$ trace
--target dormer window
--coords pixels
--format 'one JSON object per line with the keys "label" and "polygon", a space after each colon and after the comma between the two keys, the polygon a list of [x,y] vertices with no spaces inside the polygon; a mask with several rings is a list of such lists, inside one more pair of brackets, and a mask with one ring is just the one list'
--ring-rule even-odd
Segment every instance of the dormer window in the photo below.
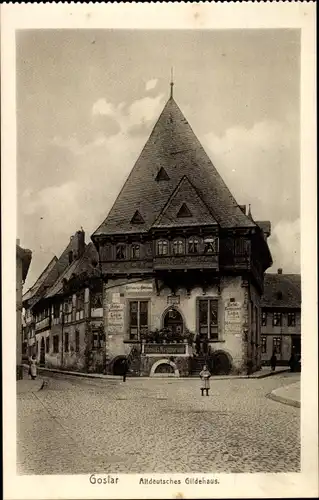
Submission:
{"label": "dormer window", "polygon": [[199,249],[200,243],[198,238],[196,237],[190,237],[188,241],[188,253],[192,254],[196,254],[199,253]]}
{"label": "dormer window", "polygon": [[173,254],[175,255],[179,255],[184,254],[184,241],[181,239],[175,239],[173,243]]}
{"label": "dormer window", "polygon": [[157,254],[163,256],[168,254],[168,241],[163,239],[159,240],[158,239],[157,246]]}
{"label": "dormer window", "polygon": [[192,217],[192,213],[191,212],[186,204],[187,203],[183,203],[178,212],[177,215],[178,218],[185,218]]}
{"label": "dormer window", "polygon": [[216,254],[218,251],[218,238],[216,237],[206,237],[204,240],[204,253],[207,254]]}
{"label": "dormer window", "polygon": [[125,245],[123,244],[118,244],[116,247],[116,260],[124,260],[125,258]]}
{"label": "dormer window", "polygon": [[139,259],[140,257],[140,245],[138,244],[132,244],[131,247],[131,258],[134,259]]}
{"label": "dormer window", "polygon": [[157,182],[162,181],[166,181],[170,180],[170,178],[167,173],[165,169],[162,167],[161,167],[157,174],[157,175],[155,179]]}
{"label": "dormer window", "polygon": [[136,210],[131,220],[131,224],[144,224],[144,220],[139,211],[137,210]]}

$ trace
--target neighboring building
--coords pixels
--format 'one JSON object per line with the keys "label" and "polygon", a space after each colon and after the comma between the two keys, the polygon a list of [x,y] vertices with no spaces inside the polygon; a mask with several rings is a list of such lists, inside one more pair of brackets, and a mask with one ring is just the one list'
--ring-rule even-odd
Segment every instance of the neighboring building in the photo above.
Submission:
{"label": "neighboring building", "polygon": [[24,295],[24,305],[26,309],[26,324],[29,317],[29,325],[33,325],[29,332],[29,353],[35,353],[40,365],[72,370],[103,371],[105,366],[105,354],[103,320],[102,283],[98,266],[98,255],[93,243],[85,244],[85,233],[81,230],[74,235],[59,259],[54,258],[32,288]]}
{"label": "neighboring building", "polygon": [[278,269],[278,274],[265,274],[264,283],[264,295],[261,303],[262,309],[261,328],[262,360],[264,364],[269,364],[273,351],[275,350],[278,364],[283,365],[287,365],[293,350],[296,355],[301,355],[301,276],[298,274],[283,274],[282,269]]}
{"label": "neighboring building", "polygon": [[[94,233],[92,239],[99,253],[99,259],[104,282],[104,323],[106,338],[106,371],[116,373],[121,359],[129,354],[141,375],[155,375],[161,372],[171,372],[185,376],[198,371],[206,358],[211,362],[215,373],[240,372],[259,369],[261,365],[261,351],[260,328],[261,312],[260,303],[263,290],[264,271],[273,264],[266,238],[270,235],[270,222],[254,222],[245,206],[239,206],[215,168],[171,95],[162,112],[143,150],[106,219]],[[194,333],[199,354],[195,357]]]}
{"label": "neighboring building", "polygon": [[23,379],[22,358],[22,290],[24,282],[27,276],[31,261],[32,257],[32,253],[30,250],[21,248],[19,239],[17,240],[16,247],[16,373],[17,379]]}

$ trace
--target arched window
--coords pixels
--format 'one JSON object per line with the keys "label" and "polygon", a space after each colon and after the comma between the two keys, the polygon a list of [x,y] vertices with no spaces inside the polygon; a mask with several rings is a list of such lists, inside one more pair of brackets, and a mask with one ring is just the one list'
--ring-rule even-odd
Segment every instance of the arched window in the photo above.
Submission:
{"label": "arched window", "polygon": [[125,245],[123,244],[118,244],[116,247],[116,260],[124,260],[125,258]]}
{"label": "arched window", "polygon": [[131,258],[134,259],[139,259],[140,257],[140,245],[138,244],[132,244],[131,247]]}
{"label": "arched window", "polygon": [[218,251],[218,238],[216,237],[206,237],[204,240],[204,253],[207,254],[216,254]]}
{"label": "arched window", "polygon": [[200,242],[198,238],[193,236],[194,237],[190,237],[188,241],[188,253],[192,254],[196,254],[199,253]]}
{"label": "arched window", "polygon": [[184,254],[184,241],[181,239],[175,239],[173,243],[173,254],[175,255],[179,255]]}
{"label": "arched window", "polygon": [[158,255],[167,255],[168,253],[168,241],[163,239],[159,240],[158,239],[157,246],[157,251]]}

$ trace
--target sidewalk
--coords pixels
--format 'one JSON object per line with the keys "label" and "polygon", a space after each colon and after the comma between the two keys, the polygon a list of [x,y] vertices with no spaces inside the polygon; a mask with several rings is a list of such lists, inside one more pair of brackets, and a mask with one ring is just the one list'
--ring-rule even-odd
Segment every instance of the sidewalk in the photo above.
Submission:
{"label": "sidewalk", "polygon": [[283,387],[282,387],[272,391],[269,395],[269,398],[287,405],[294,406],[300,408],[300,381]]}
{"label": "sidewalk", "polygon": [[[276,375],[289,371],[289,367],[277,367],[275,371],[273,371],[268,367],[263,367],[260,371],[256,372],[249,376],[244,374],[245,375],[220,375],[212,376],[212,380],[243,379],[258,379]],[[38,372],[43,374],[48,373],[55,373],[75,376],[78,377],[119,380],[123,377],[114,375],[108,375],[97,373],[87,373],[47,368],[42,367],[38,367]],[[166,377],[175,380],[186,380],[190,378],[198,378],[198,375],[194,376],[184,377]],[[156,379],[160,377],[132,377],[128,375],[129,379],[145,379],[154,378]],[[28,367],[25,364],[24,367]]]}

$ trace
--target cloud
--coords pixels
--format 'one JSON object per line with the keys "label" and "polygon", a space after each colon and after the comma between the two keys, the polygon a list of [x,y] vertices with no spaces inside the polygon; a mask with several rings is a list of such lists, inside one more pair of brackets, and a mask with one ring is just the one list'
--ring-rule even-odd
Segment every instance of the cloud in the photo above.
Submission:
{"label": "cloud", "polygon": [[163,105],[164,94],[160,94],[153,97],[144,97],[134,101],[129,105],[123,102],[116,105],[107,101],[104,97],[99,99],[92,105],[92,114],[93,118],[99,116],[107,116],[113,119],[117,124],[121,133],[125,134],[130,132],[130,129],[135,128],[138,126],[143,126],[147,123],[152,121],[157,118]]}
{"label": "cloud", "polygon": [[148,91],[149,91],[153,89],[157,86],[158,80],[159,79],[152,79],[147,82],[146,81],[145,90]]}
{"label": "cloud", "polygon": [[[56,136],[45,150],[51,152],[47,161],[53,170],[55,162],[58,168],[54,185],[41,185],[38,190],[25,189],[22,194],[23,222],[19,230],[21,242],[34,251],[34,260],[28,276],[28,284],[35,280],[54,253],[59,255],[68,242],[70,235],[83,226],[88,238],[107,215],[142,149],[163,106],[163,94],[152,97],[147,96],[130,103],[113,104],[104,99],[97,100],[92,107],[91,122],[104,117],[109,117],[117,123],[116,133],[108,133],[102,129],[89,126],[90,131],[95,130],[86,141],[76,134],[69,137]],[[253,216],[257,220],[270,220],[272,224],[272,235],[269,241],[275,268],[282,267],[287,272],[298,272],[300,256],[299,245],[300,237],[298,147],[289,139],[292,135],[288,124],[267,121],[254,124],[251,128],[232,127],[220,137],[212,132],[199,138],[224,180],[239,203],[251,203]],[[63,157],[68,161],[63,163]]]}
{"label": "cloud", "polygon": [[274,228],[272,234],[268,240],[271,250],[274,264],[270,271],[276,271],[278,267],[282,267],[284,272],[296,273],[300,273],[300,220],[299,218],[292,222],[285,220],[280,221]]}
{"label": "cloud", "polygon": [[299,248],[300,232],[300,215],[299,146],[290,139],[296,135],[292,129],[297,125],[287,117],[286,122],[266,121],[255,123],[251,128],[235,127],[226,130],[222,136],[218,136],[212,132],[201,138],[207,152],[232,193],[240,204],[251,204],[252,214],[255,220],[271,220],[274,236],[269,241],[274,260],[274,265],[285,268],[289,272],[298,272],[300,256]]}

